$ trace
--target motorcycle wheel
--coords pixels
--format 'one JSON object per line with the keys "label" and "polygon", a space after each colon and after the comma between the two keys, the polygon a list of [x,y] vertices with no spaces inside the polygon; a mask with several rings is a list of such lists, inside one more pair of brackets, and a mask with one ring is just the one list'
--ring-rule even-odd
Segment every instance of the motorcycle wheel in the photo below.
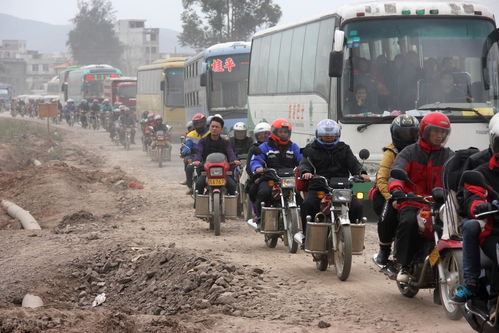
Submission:
{"label": "motorcycle wheel", "polygon": [[326,271],[328,267],[328,259],[327,255],[321,255],[319,259],[316,262],[316,269],[320,271]]}
{"label": "motorcycle wheel", "polygon": [[166,151],[165,157],[165,161],[171,161],[171,146],[167,148]]}
{"label": "motorcycle wheel", "polygon": [[411,298],[412,298],[418,293],[419,289],[419,288],[414,287],[409,285],[409,284],[397,282],[397,286],[401,294],[406,297]]}
{"label": "motorcycle wheel", "polygon": [[215,236],[219,236],[220,235],[221,215],[221,195],[218,191],[218,193],[213,193],[213,216],[214,232]]}
{"label": "motorcycle wheel", "polygon": [[277,244],[278,240],[278,237],[274,235],[265,235],[265,242],[267,247],[270,248],[275,248]]}
{"label": "motorcycle wheel", "polygon": [[130,148],[130,141],[128,135],[125,135],[125,139],[124,146],[125,150],[127,150],[127,152]]}
{"label": "motorcycle wheel", "polygon": [[452,320],[457,320],[461,319],[463,315],[461,306],[449,303],[450,299],[457,289],[457,286],[463,283],[462,251],[461,249],[450,249],[443,253],[440,259],[442,261],[445,283],[440,285],[439,292],[440,290],[440,298],[445,312],[448,318]]}
{"label": "motorcycle wheel", "polygon": [[159,148],[158,151],[158,157],[159,163],[159,167],[162,168],[163,164],[164,150],[163,148]]}
{"label": "motorcycle wheel", "polygon": [[288,252],[291,253],[296,253],[298,249],[298,243],[294,240],[294,236],[298,231],[298,220],[299,222],[298,209],[296,208],[292,208],[294,209],[289,209],[288,220],[288,227],[286,231],[286,234],[288,246]]}
{"label": "motorcycle wheel", "polygon": [[350,226],[348,225],[341,225],[338,221],[338,225],[335,229],[336,237],[338,244],[335,245],[337,249],[334,253],[334,263],[336,270],[336,274],[338,278],[342,281],[347,280],[351,269],[352,257],[352,242]]}
{"label": "motorcycle wheel", "polygon": [[246,221],[251,218],[252,218],[253,214],[251,200],[250,202],[249,195],[244,196],[246,197],[245,201],[243,204],[243,216]]}

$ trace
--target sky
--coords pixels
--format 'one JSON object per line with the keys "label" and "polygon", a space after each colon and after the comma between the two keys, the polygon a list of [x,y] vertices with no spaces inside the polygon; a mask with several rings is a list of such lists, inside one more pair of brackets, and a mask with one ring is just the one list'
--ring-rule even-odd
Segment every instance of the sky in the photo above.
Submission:
{"label": "sky", "polygon": [[[116,17],[119,19],[147,19],[146,27],[157,28],[168,28],[178,31],[182,30],[181,26],[180,15],[183,9],[180,0],[112,0],[113,7],[116,11]],[[29,19],[55,24],[70,24],[69,20],[77,13],[77,0],[0,0],[0,12],[22,18]],[[274,0],[274,3],[279,4],[283,13],[280,23],[286,24],[318,15],[333,8],[344,1],[338,0],[311,0],[307,1],[299,0]]]}
{"label": "sky", "polygon": [[[116,11],[116,18],[121,19],[147,19],[146,27],[157,28],[168,28],[178,31],[182,30],[181,26],[180,15],[183,9],[180,0],[112,0],[113,7]],[[55,24],[70,24],[69,20],[77,13],[77,0],[0,0],[0,12],[22,18],[29,19]],[[281,6],[283,14],[279,24],[288,24],[319,15],[345,3],[345,0],[273,0]],[[497,20],[499,17],[499,2],[495,0],[477,0],[492,8]]]}

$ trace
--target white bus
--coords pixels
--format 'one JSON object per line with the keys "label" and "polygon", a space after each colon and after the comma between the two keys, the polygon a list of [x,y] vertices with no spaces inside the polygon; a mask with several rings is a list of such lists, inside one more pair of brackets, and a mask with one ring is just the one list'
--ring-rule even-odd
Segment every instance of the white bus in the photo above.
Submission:
{"label": "white bus", "polygon": [[[405,112],[421,117],[429,112],[440,110],[448,115],[453,126],[448,145],[454,150],[474,146],[482,149],[488,146],[487,123],[498,108],[497,45],[489,55],[488,62],[482,61],[484,45],[487,38],[496,28],[493,14],[486,7],[469,3],[447,2],[380,2],[361,4],[350,4],[311,20],[295,24],[267,29],[253,36],[252,45],[248,102],[250,122],[270,121],[280,117],[289,119],[294,127],[292,139],[302,147],[314,137],[314,127],[320,119],[329,118],[342,122],[342,140],[351,146],[355,154],[365,147],[372,153],[366,165],[370,174],[374,174],[382,155],[382,147],[391,142],[389,127],[395,116]],[[489,87],[484,82],[483,72],[487,72]],[[488,63],[495,68],[481,66]]]}

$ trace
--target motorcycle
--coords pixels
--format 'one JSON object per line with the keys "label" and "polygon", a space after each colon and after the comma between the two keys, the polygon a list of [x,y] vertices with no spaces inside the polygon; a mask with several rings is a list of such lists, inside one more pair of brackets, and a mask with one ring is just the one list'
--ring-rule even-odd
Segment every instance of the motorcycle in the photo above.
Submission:
{"label": "motorcycle", "polygon": [[143,151],[145,151],[147,155],[152,155],[151,152],[152,148],[152,144],[154,137],[154,130],[152,126],[146,126],[144,129],[143,134],[141,138],[143,149]]}
{"label": "motorcycle", "polygon": [[155,134],[155,153],[156,157],[155,159],[159,162],[159,166],[161,169],[164,160],[169,161],[171,160],[171,145],[168,143],[167,138],[167,134],[163,131],[157,131]]}
{"label": "motorcycle", "polygon": [[270,201],[262,204],[261,213],[261,224],[260,228],[252,219],[247,220],[247,224],[264,235],[267,247],[272,248],[276,247],[278,239],[282,238],[284,243],[287,248],[289,253],[296,253],[298,248],[298,242],[294,239],[294,235],[301,230],[300,213],[300,209],[296,203],[294,170],[280,170],[279,172],[271,168],[267,168],[261,177],[256,180],[257,183],[264,181],[272,188],[272,193]]}
{"label": "motorcycle", "polygon": [[221,153],[212,153],[207,156],[202,175],[206,175],[206,194],[201,195],[194,191],[195,209],[195,213],[196,217],[203,218],[207,220],[209,224],[209,229],[214,231],[215,236],[219,236],[221,232],[221,222],[225,221],[225,218],[237,218],[237,203],[236,205],[237,196],[233,195],[227,195],[225,186],[227,177],[233,175],[230,170],[230,165],[227,160],[225,155]]}
{"label": "motorcycle", "polygon": [[[443,238],[444,222],[441,218],[440,212],[445,202],[445,191],[441,188],[433,188],[431,196],[422,196],[412,193],[406,194],[404,198],[396,200],[398,201],[409,200],[426,204],[426,206],[418,210],[417,215],[418,230],[422,239],[422,250],[418,253],[410,266],[411,276],[407,283],[397,282],[397,286],[402,295],[411,298],[415,296],[420,289],[433,289],[433,297],[434,303],[442,305],[448,318],[456,321],[462,317],[461,309],[455,305],[450,300],[459,284],[462,284],[462,240]],[[410,182],[407,173],[401,169],[393,169],[389,175],[393,178]],[[396,280],[396,273],[400,265],[393,261],[389,264],[395,267],[394,272],[383,271],[391,280]]]}
{"label": "motorcycle", "polygon": [[247,160],[248,154],[239,154],[237,157],[238,160],[241,161],[241,165],[235,171],[235,178],[237,183],[238,193],[238,216],[239,216],[246,220],[250,219],[252,216],[252,208],[251,203],[245,189],[246,184],[248,177],[247,173],[245,171]]}
{"label": "motorcycle", "polygon": [[100,123],[99,118],[95,113],[91,113],[89,117],[90,118],[90,122],[92,129],[97,130],[100,128]]}
{"label": "motorcycle", "polygon": [[122,139],[122,143],[123,145],[125,150],[130,150],[130,144],[131,140],[130,139],[131,133],[131,129],[128,127],[125,127],[121,128],[123,138]]}
{"label": "motorcycle", "polygon": [[304,251],[311,254],[318,270],[323,271],[327,270],[329,265],[334,265],[337,277],[342,281],[347,280],[351,271],[352,259],[352,254],[362,254],[364,246],[364,235],[366,218],[356,224],[351,224],[349,217],[350,204],[353,196],[352,187],[354,182],[364,182],[361,177],[355,176],[350,179],[346,178],[332,178],[328,181],[325,177],[316,175],[310,180],[309,187],[321,190],[317,192],[317,197],[321,199],[320,210],[312,220],[312,216],[306,216],[307,230],[304,244],[302,244],[303,239],[299,233],[295,237],[298,242],[304,246]]}
{"label": "motorcycle", "polygon": [[[464,316],[469,324],[475,331],[488,333],[499,332],[499,298],[495,300],[495,315],[491,314],[491,307],[494,300],[490,294],[491,274],[493,269],[499,265],[499,242],[496,246],[496,255],[498,262],[493,262],[482,250],[480,256],[480,261],[482,273],[479,279],[479,293],[466,302],[462,308]],[[463,175],[463,182],[470,184],[475,184],[484,187],[483,175],[476,171],[466,171]],[[499,202],[495,199],[492,203],[492,210],[477,214],[476,219],[485,219],[489,217],[493,217],[497,224],[497,219],[499,219]]]}

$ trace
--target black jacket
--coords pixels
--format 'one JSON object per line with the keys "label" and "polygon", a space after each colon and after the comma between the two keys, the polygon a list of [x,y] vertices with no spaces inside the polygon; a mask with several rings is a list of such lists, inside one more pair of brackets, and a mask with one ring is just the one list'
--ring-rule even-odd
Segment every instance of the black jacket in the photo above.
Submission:
{"label": "black jacket", "polygon": [[472,170],[483,164],[488,163],[490,159],[492,156],[492,152],[490,148],[490,147],[486,149],[478,152],[470,156],[465,162],[465,164],[463,170]]}
{"label": "black jacket", "polygon": [[[340,142],[330,148],[321,144],[316,140],[309,144],[302,150],[303,158],[300,163],[299,168],[300,175],[306,173],[310,173],[314,174],[314,165],[316,169],[315,174],[322,176],[328,179],[335,177],[343,177],[347,178],[351,175],[358,175],[362,173],[366,173],[362,168],[362,166],[354,155],[349,146],[343,142]],[[310,161],[312,162],[313,166],[311,165]]]}
{"label": "black jacket", "polygon": [[242,140],[238,140],[231,136],[230,141],[230,142],[236,155],[236,156],[244,154],[248,154],[248,152],[251,146],[252,146],[252,142],[251,138],[247,137],[246,138]]}
{"label": "black jacket", "polygon": [[246,169],[247,174],[251,177],[253,174],[252,170],[251,172],[250,162],[254,154],[259,155],[261,152],[259,148],[258,148],[260,144],[259,142],[254,142],[250,147],[247,153],[248,154],[247,158]]}

